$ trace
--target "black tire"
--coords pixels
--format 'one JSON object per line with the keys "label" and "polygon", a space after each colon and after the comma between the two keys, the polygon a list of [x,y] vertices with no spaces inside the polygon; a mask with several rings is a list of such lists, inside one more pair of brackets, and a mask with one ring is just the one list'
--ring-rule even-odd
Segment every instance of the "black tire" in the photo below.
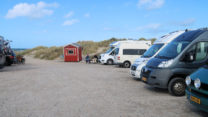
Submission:
{"label": "black tire", "polygon": [[130,62],[127,61],[123,63],[123,67],[126,68],[130,68],[131,65]]}
{"label": "black tire", "polygon": [[11,66],[12,62],[9,58],[6,58],[5,65],[7,66]]}
{"label": "black tire", "polygon": [[13,64],[9,61],[7,61],[6,64],[6,66],[11,66]]}
{"label": "black tire", "polygon": [[168,85],[168,89],[169,93],[175,96],[184,96],[185,95],[185,91],[186,85],[184,79],[185,78],[181,78],[178,77],[174,78],[170,81]]}
{"label": "black tire", "polygon": [[4,67],[4,65],[0,65],[0,69],[3,69]]}
{"label": "black tire", "polygon": [[108,61],[107,59],[107,65],[113,65],[113,60],[109,59]]}

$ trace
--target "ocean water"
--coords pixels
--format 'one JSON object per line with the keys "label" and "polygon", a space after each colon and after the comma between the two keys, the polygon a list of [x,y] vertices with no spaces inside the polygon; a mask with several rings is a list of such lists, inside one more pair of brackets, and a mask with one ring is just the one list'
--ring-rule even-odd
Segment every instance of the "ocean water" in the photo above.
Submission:
{"label": "ocean water", "polygon": [[26,48],[12,48],[13,51],[21,51],[28,50]]}

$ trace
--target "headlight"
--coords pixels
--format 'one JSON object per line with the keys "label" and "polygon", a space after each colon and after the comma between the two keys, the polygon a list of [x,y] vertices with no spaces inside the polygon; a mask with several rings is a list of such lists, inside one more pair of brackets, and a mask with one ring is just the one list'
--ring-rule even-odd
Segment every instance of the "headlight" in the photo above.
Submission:
{"label": "headlight", "polygon": [[200,78],[199,80],[198,78],[194,81],[194,85],[198,90],[200,88],[201,84]]}
{"label": "headlight", "polygon": [[171,60],[161,62],[158,66],[160,68],[164,68],[168,67],[173,63],[173,59]]}
{"label": "headlight", "polygon": [[139,71],[141,71],[142,67],[144,67],[147,63],[147,61],[146,61],[142,63],[141,63],[138,65],[136,70]]}
{"label": "headlight", "polygon": [[191,84],[191,80],[190,76],[187,76],[185,80],[187,86],[189,86]]}

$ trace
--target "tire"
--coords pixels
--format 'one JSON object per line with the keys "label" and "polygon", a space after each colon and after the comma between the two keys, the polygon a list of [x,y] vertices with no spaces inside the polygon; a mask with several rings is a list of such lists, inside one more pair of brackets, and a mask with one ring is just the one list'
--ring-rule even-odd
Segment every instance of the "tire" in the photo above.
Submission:
{"label": "tire", "polygon": [[11,66],[12,62],[9,58],[6,58],[5,65],[7,66]]}
{"label": "tire", "polygon": [[183,78],[175,77],[177,78],[174,78],[170,81],[168,85],[168,89],[169,93],[175,96],[184,96],[185,94],[185,90],[186,86],[185,82]]}
{"label": "tire", "polygon": [[130,62],[127,61],[123,63],[123,67],[126,68],[130,68],[131,65]]}
{"label": "tire", "polygon": [[4,65],[0,65],[0,69],[3,69],[4,67]]}
{"label": "tire", "polygon": [[107,59],[107,65],[113,65],[113,60],[109,59],[108,61]]}

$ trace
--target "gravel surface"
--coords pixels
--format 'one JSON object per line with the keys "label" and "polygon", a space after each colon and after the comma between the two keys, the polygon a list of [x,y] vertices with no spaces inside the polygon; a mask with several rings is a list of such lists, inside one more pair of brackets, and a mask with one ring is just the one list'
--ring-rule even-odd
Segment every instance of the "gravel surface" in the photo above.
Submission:
{"label": "gravel surface", "polygon": [[185,96],[179,97],[170,96],[166,90],[161,90],[152,88],[141,82],[131,79],[129,75],[129,69],[119,68],[115,66],[111,66],[95,64],[75,63],[66,63],[59,61],[47,61],[28,58],[25,65],[14,65],[10,67],[6,67],[0,71],[0,117],[204,117],[208,115],[207,113],[200,111],[194,107],[186,100]]}

